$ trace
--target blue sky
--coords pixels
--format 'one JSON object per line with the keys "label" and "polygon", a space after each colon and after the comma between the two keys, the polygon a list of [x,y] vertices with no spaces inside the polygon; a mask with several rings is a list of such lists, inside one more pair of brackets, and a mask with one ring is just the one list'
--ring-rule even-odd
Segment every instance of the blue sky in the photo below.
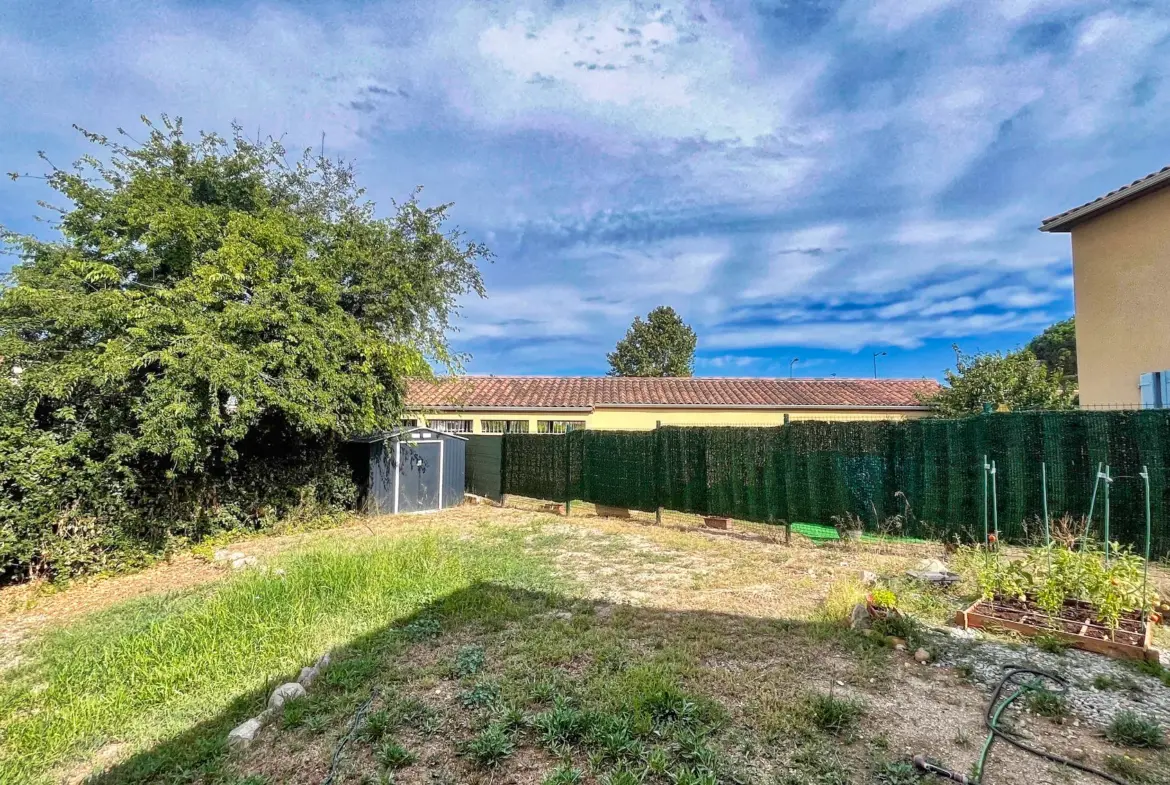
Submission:
{"label": "blue sky", "polygon": [[[129,2],[15,3],[0,4],[0,170],[36,171],[41,148],[59,165],[85,151],[71,123],[102,132],[133,127],[139,114],[183,116],[189,129],[227,130],[233,120],[297,147],[324,144],[328,153],[354,159],[374,201],[386,204],[422,184],[427,202],[453,201],[458,225],[493,249],[498,259],[484,271],[490,297],[466,303],[454,344],[472,354],[471,373],[604,373],[606,355],[634,317],[662,303],[674,306],[700,335],[696,372],[705,375],[787,375],[792,356],[799,375],[869,376],[875,351],[885,376],[937,376],[953,362],[952,342],[968,350],[1010,349],[1073,310],[1068,236],[1037,233],[1039,221],[1170,163],[1170,14],[1163,3],[1072,0],[770,0],[634,4],[614,2],[240,3]],[[35,232],[37,184],[0,183],[0,225]]]}

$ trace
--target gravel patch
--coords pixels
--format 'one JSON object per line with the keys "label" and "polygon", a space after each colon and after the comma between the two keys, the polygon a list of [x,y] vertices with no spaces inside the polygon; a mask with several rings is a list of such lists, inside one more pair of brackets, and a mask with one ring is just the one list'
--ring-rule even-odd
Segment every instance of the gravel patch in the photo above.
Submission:
{"label": "gravel patch", "polygon": [[[936,635],[937,667],[960,668],[970,673],[970,680],[985,693],[992,693],[1008,669],[1015,667],[1029,667],[1047,671],[1064,678],[1068,683],[1066,698],[1070,711],[1079,719],[1094,727],[1105,728],[1120,711],[1132,711],[1170,727],[1170,689],[1155,677],[1145,674],[1123,661],[1075,649],[1056,654],[1042,651],[1034,646],[1012,644],[986,639],[981,633],[947,628]],[[1093,684],[1104,681],[1116,686],[1102,689]]]}

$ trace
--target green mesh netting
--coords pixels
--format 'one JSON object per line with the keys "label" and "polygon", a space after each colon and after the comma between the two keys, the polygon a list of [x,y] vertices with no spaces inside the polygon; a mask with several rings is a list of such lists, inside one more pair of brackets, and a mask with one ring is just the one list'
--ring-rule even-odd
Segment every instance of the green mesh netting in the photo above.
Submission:
{"label": "green mesh netting", "polygon": [[[582,430],[563,435],[507,434],[504,438],[503,492],[558,501],[569,499],[646,511],[661,507],[679,512],[718,515],[767,524],[782,520],[826,524],[845,511],[857,514],[871,530],[895,515],[903,515],[903,536],[981,540],[983,508],[983,457],[996,461],[999,527],[1008,539],[1021,540],[1028,529],[1034,534],[1042,511],[1041,462],[1047,466],[1049,510],[1054,519],[1066,513],[1078,519],[1088,511],[1097,464],[1109,464],[1115,481],[1111,488],[1111,536],[1125,544],[1144,545],[1144,505],[1140,470],[1149,466],[1153,521],[1152,554],[1170,554],[1170,493],[1165,456],[1170,442],[1170,411],[1094,412],[999,413],[954,420],[938,419],[867,422],[804,421],[777,428],[727,427],[665,427],[645,432]],[[1094,523],[1100,528],[1100,495]]]}

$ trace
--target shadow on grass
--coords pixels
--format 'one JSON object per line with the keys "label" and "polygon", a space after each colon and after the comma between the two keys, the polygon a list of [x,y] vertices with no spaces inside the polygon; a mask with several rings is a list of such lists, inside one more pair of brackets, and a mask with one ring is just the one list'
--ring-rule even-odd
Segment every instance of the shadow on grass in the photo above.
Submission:
{"label": "shadow on grass", "polygon": [[[864,684],[890,663],[888,650],[837,625],[697,611],[674,611],[599,603],[483,582],[436,599],[416,613],[331,651],[330,665],[310,691],[310,698],[326,708],[314,742],[298,752],[294,775],[279,765],[256,768],[257,748],[278,756],[273,734],[287,733],[279,716],[246,753],[229,751],[225,740],[231,728],[261,711],[274,684],[295,679],[295,672],[236,698],[224,712],[142,752],[85,781],[99,785],[154,782],[249,783],[320,782],[328,771],[332,753],[349,726],[356,710],[375,690],[397,690],[412,674],[431,686],[447,678],[457,685],[461,678],[453,672],[451,647],[479,641],[510,673],[525,672],[530,681],[564,673],[586,685],[591,706],[621,713],[627,704],[642,712],[648,699],[638,679],[656,679],[654,667],[688,685],[681,705],[711,703],[710,717],[734,718],[747,735],[735,742],[743,750],[764,756],[763,748],[794,727],[790,700],[811,690],[831,690],[842,678]],[[764,699],[763,684],[730,675],[743,668],[781,668],[772,703]],[[468,782],[479,776],[467,768],[446,782]],[[559,758],[585,764],[581,756],[562,749]],[[547,754],[540,765],[554,767],[559,757]],[[520,698],[517,711],[533,709],[529,698]],[[481,728],[494,721],[485,715],[470,724]],[[468,723],[457,717],[454,731],[468,732]],[[533,777],[502,781],[541,782],[541,774]],[[378,781],[379,768],[373,769],[369,781]],[[684,743],[674,739],[671,755]],[[695,761],[709,748],[699,745]]]}

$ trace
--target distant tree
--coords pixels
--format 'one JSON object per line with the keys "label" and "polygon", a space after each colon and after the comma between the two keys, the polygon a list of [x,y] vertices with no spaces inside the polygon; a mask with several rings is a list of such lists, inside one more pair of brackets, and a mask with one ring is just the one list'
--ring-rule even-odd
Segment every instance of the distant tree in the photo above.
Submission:
{"label": "distant tree", "polygon": [[956,345],[956,370],[945,372],[947,386],[924,400],[939,414],[945,416],[959,416],[981,412],[987,402],[997,409],[1020,409],[1031,408],[1061,410],[1074,408],[1076,401],[1076,391],[1059,370],[1051,371],[1028,349],[1010,353],[962,354]]}
{"label": "distant tree", "polygon": [[1025,347],[1032,352],[1050,371],[1060,371],[1067,379],[1075,381],[1078,373],[1077,364],[1075,323],[1075,317],[1051,325]]}
{"label": "distant tree", "polygon": [[607,355],[611,376],[688,377],[692,375],[694,356],[697,339],[695,333],[670,306],[659,306],[650,312],[644,321],[640,316],[635,318],[625,337],[617,343],[615,350]]}

